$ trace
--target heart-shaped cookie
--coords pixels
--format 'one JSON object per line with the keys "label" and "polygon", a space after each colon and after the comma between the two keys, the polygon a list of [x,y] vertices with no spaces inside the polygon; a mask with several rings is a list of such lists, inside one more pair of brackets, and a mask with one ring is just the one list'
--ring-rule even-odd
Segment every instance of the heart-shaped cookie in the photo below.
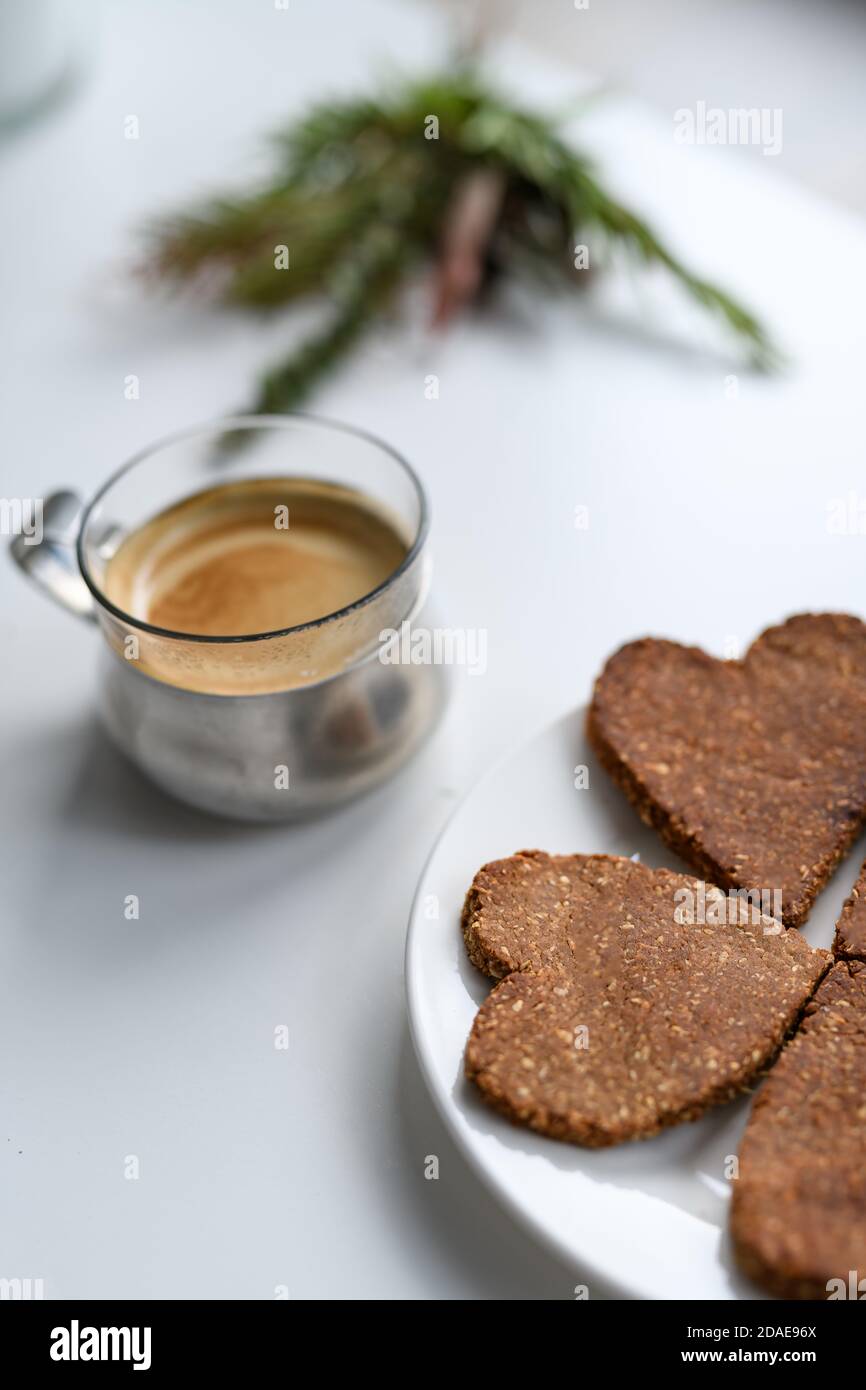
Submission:
{"label": "heart-shaped cookie", "polygon": [[852,892],[846,900],[836,926],[833,948],[834,955],[839,959],[856,960],[866,960],[866,863],[864,863]]}
{"label": "heart-shaped cookie", "polygon": [[791,927],[803,924],[816,896],[856,836],[866,815],[866,624],[849,615],[800,615],[761,634],[742,661],[719,661],[699,649],[650,638],[625,645],[608,661],[596,684],[588,720],[588,734],[600,760],[643,817],[698,874],[716,884],[779,895],[783,922]]}
{"label": "heart-shaped cookie", "polygon": [[844,962],[834,966],[807,1007],[804,1020],[758,1094],[740,1148],[738,1176],[733,1184],[732,1233],[738,1261],[750,1276],[780,1297],[816,1299],[866,1297],[866,965]]}
{"label": "heart-shaped cookie", "polygon": [[780,924],[692,878],[611,856],[554,856],[528,850],[487,865],[476,874],[465,901],[462,924],[469,957],[482,970],[500,981],[479,1009],[467,1045],[464,1069],[488,1101],[511,1119],[554,1137],[596,1147],[653,1134],[733,1097],[769,1065],[831,961],[828,952],[813,950],[798,933],[785,931]]}

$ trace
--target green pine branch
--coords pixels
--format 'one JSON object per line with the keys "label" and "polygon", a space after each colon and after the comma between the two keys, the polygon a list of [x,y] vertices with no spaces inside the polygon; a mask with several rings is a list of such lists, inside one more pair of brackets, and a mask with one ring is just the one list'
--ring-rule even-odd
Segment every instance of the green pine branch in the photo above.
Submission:
{"label": "green pine branch", "polygon": [[[421,259],[437,256],[454,187],[475,169],[493,167],[501,173],[506,189],[500,220],[492,235],[489,261],[503,274],[535,273],[572,291],[581,284],[572,267],[573,242],[600,233],[612,246],[622,246],[640,262],[663,268],[704,308],[716,315],[744,346],[755,366],[772,367],[779,357],[758,318],[725,291],[697,274],[665,245],[648,224],[605,191],[587,159],[564,141],[553,121],[510,105],[470,70],[457,68],[453,74],[399,86],[387,99],[322,103],[273,139],[275,170],[270,184],[247,195],[215,200],[199,209],[164,220],[151,229],[148,270],[160,279],[199,285],[231,304],[261,311],[279,310],[308,297],[323,301],[323,327],[264,377],[254,408],[286,411],[299,405],[328,371],[358,342]],[[289,269],[277,269],[276,248],[288,247]],[[431,117],[436,119],[435,138],[428,138]]]}

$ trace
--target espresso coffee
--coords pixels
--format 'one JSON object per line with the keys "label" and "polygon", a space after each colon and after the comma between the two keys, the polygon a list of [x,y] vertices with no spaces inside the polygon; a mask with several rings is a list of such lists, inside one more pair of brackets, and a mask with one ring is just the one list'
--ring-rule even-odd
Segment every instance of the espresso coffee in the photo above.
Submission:
{"label": "espresso coffee", "polygon": [[175,633],[214,637],[236,637],[273,632],[316,621],[345,608],[375,590],[400,566],[409,548],[395,521],[364,494],[343,486],[305,478],[287,477],[236,481],[207,489],[175,504],[126,536],[107,566],[103,585],[110,602],[132,617]]}

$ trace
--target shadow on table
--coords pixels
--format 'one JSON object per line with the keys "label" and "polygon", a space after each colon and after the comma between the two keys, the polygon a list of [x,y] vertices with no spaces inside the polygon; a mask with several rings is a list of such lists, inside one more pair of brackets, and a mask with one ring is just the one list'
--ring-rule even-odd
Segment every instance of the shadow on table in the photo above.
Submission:
{"label": "shadow on table", "polygon": [[[109,742],[95,718],[46,729],[31,745],[21,742],[13,749],[5,767],[11,796],[20,809],[1,846],[3,860],[29,885],[21,910],[22,927],[52,942],[61,961],[81,950],[85,961],[109,962],[117,956],[154,958],[174,948],[175,937],[192,933],[214,940],[222,933],[248,929],[262,911],[285,912],[286,890],[295,878],[327,880],[336,859],[375,833],[379,792],[328,816],[328,833],[323,836],[320,822],[299,825],[244,823],[209,816],[175,801],[141,775]],[[147,932],[117,933],[130,895],[147,898]],[[286,921],[287,930],[301,931],[304,923]]]}

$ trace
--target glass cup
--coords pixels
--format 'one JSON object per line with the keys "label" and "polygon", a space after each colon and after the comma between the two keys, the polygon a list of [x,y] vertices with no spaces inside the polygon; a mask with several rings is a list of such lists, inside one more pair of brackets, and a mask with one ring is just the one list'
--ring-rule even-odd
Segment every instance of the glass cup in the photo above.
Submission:
{"label": "glass cup", "polygon": [[[18,565],[67,608],[95,622],[104,637],[100,705],[103,720],[114,741],[141,769],[172,794],[211,812],[251,819],[299,819],[347,801],[387,779],[428,736],[444,706],[447,685],[443,667],[381,659],[390,634],[406,624],[430,626],[428,508],[423,486],[407,462],[388,446],[364,432],[308,415],[232,417],[179,433],[137,455],[108,479],[86,506],[71,492],[54,493],[44,504],[41,543],[16,537],[11,547]],[[289,476],[331,483],[355,489],[395,519],[409,547],[401,563],[376,589],[336,612],[287,629],[228,638],[173,632],[118,608],[105,593],[106,571],[123,538],[169,507],[208,488],[240,480]]]}

